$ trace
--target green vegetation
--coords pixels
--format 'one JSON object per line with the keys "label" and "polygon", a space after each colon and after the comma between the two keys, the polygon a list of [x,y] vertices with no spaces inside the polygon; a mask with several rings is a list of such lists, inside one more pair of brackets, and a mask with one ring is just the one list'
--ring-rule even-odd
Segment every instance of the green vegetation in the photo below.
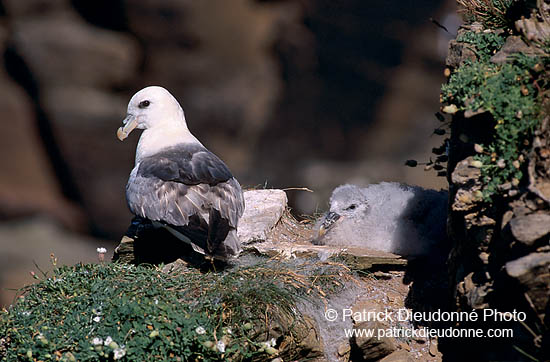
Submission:
{"label": "green vegetation", "polygon": [[458,43],[459,42],[472,45],[472,49],[476,54],[479,60],[483,62],[488,62],[491,56],[501,49],[505,42],[505,38],[501,35],[491,32],[478,32],[468,31],[458,35],[456,39]]}
{"label": "green vegetation", "polygon": [[298,300],[306,298],[321,303],[327,293],[341,289],[343,274],[350,275],[344,267],[333,263],[286,263],[275,261],[259,261],[254,265],[233,267],[224,271],[204,273],[192,268],[181,267],[177,271],[165,272],[159,267],[125,265],[121,264],[79,265],[56,269],[54,274],[27,288],[15,304],[0,314],[0,359],[12,361],[35,360],[88,361],[207,360],[263,360],[279,353],[270,333],[274,328],[290,339],[294,328],[303,319],[295,307]]}
{"label": "green vegetation", "polygon": [[540,59],[519,54],[513,62],[499,65],[488,62],[467,62],[463,65],[450,77],[449,82],[442,87],[442,100],[451,104],[455,104],[459,111],[479,112],[480,110],[489,112],[495,121],[494,141],[487,145],[482,145],[483,149],[475,158],[482,163],[481,169],[485,186],[483,190],[484,199],[488,201],[499,190],[499,186],[507,182],[517,186],[522,178],[522,165],[529,147],[529,141],[535,128],[539,123],[538,115],[539,111],[534,80],[536,76],[535,69]]}
{"label": "green vegetation", "polygon": [[[464,31],[457,36],[457,42],[469,45],[476,55],[477,61],[465,60],[450,76],[448,82],[442,86],[441,100],[448,105],[443,109],[453,114],[462,111],[467,119],[474,115],[488,112],[494,121],[493,141],[489,144],[477,145],[476,165],[480,166],[482,173],[482,181],[484,185],[482,192],[484,201],[491,201],[493,196],[503,190],[518,186],[525,172],[525,162],[534,130],[540,121],[540,82],[549,63],[547,56],[536,56],[517,53],[511,55],[506,63],[498,64],[491,62],[491,57],[501,49],[505,42],[502,32],[486,32]],[[511,2],[502,2],[492,1],[496,5],[510,5]],[[481,1],[486,5],[490,1]]]}

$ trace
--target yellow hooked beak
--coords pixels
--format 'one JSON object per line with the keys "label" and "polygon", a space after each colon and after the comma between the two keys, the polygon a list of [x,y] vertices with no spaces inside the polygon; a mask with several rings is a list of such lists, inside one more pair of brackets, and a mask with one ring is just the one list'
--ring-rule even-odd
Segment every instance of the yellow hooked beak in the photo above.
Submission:
{"label": "yellow hooked beak", "polygon": [[138,117],[128,114],[126,118],[123,121],[123,126],[118,129],[117,132],[117,138],[121,141],[122,141],[127,138],[130,133],[137,127],[138,123]]}

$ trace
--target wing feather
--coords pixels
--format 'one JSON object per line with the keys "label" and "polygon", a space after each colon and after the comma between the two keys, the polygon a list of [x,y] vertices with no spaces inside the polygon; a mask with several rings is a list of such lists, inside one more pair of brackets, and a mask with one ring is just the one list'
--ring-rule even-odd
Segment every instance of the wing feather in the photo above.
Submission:
{"label": "wing feather", "polygon": [[[203,146],[195,146],[178,150],[170,150],[144,159],[135,167],[130,176],[126,191],[127,200],[130,210],[135,214],[147,219],[160,222],[177,227],[189,227],[194,236],[204,232],[204,236],[230,238],[230,246],[221,246],[221,248],[240,250],[239,242],[234,231],[238,227],[238,222],[244,211],[244,199],[241,187],[237,180],[233,177],[225,164]],[[216,219],[221,218],[221,223],[228,226],[229,230],[221,233],[213,232],[208,224],[212,219],[212,211],[217,209]],[[214,245],[221,245],[222,240],[213,240]]]}
{"label": "wing feather", "polygon": [[[182,163],[172,162],[166,156],[171,154],[165,152],[157,157],[150,157],[141,162],[132,172],[127,187],[127,198],[130,209],[133,213],[148,219],[165,222],[177,226],[183,226],[188,224],[190,216],[197,214],[204,218],[208,221],[208,213],[210,208],[218,209],[221,217],[228,220],[231,227],[236,228],[239,220],[244,211],[244,200],[241,187],[236,179],[231,176],[224,181],[220,180],[221,176],[226,168],[222,161],[205,156],[210,153],[203,150],[194,153],[202,155],[196,157],[192,155],[188,158],[197,162],[191,162],[183,169],[176,167]],[[214,172],[220,170],[216,177],[206,178],[204,169],[202,175],[195,174],[187,177],[196,181],[200,175],[204,182],[198,183],[184,183],[182,178],[175,175],[197,168],[206,168]],[[213,167],[217,160],[224,166]],[[200,164],[200,162],[206,162],[207,166]]]}

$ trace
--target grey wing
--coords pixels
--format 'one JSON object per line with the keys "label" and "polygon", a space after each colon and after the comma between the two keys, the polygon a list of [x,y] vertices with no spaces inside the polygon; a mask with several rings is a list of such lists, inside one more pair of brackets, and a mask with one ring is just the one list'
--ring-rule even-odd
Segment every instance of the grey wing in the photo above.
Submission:
{"label": "grey wing", "polygon": [[184,226],[188,224],[190,215],[199,215],[203,220],[208,221],[209,208],[216,208],[220,213],[221,217],[228,220],[231,227],[236,228],[239,220],[244,211],[244,200],[240,186],[235,177],[212,186],[208,184],[187,185],[179,182],[165,181],[155,177],[144,177],[133,171],[127,186],[126,194],[129,208],[135,214],[154,221],[160,221],[177,226]]}
{"label": "grey wing", "polygon": [[211,195],[209,197],[213,200],[212,207],[219,211],[222,218],[229,220],[229,225],[233,228],[237,228],[238,224],[238,221],[244,212],[245,204],[242,190],[240,185],[236,179],[232,176],[228,181],[220,183],[214,186],[210,186],[210,191]]}

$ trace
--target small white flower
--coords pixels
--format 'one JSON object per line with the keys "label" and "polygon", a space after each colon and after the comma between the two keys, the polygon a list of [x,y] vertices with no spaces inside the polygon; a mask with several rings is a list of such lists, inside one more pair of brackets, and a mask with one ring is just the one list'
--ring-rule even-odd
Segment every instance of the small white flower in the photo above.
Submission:
{"label": "small white flower", "polygon": [[224,333],[227,334],[231,335],[232,333],[232,329],[228,327],[227,327],[223,329]]}
{"label": "small white flower", "polygon": [[113,342],[113,340],[111,336],[109,336],[105,339],[104,344],[106,346],[107,346]]}
{"label": "small white flower", "polygon": [[97,253],[104,254],[107,252],[107,249],[103,247],[100,247],[96,249]]}
{"label": "small white flower", "polygon": [[115,348],[113,351],[113,359],[116,360],[120,359],[125,356],[126,352],[124,347],[118,347],[120,348]]}
{"label": "small white flower", "polygon": [[158,305],[159,302],[158,299],[154,299],[154,304],[157,305]]}
{"label": "small white flower", "polygon": [[271,338],[271,339],[267,341],[262,343],[262,344],[264,348],[273,347],[276,345],[276,340],[275,338]]}
{"label": "small white flower", "polygon": [[24,316],[30,316],[31,312],[32,311],[24,311],[20,313]]}
{"label": "small white flower", "polygon": [[206,331],[204,327],[200,326],[198,326],[195,330],[196,333],[200,335],[202,335],[206,333]]}
{"label": "small white flower", "polygon": [[224,353],[225,351],[226,346],[224,342],[222,341],[218,341],[216,345],[216,349],[217,348],[219,352]]}
{"label": "small white flower", "polygon": [[100,316],[95,316],[93,319],[93,321],[97,323],[100,322],[101,318]]}
{"label": "small white flower", "polygon": [[92,344],[95,346],[104,344],[103,343],[103,342],[102,338],[96,337],[94,339],[93,337]]}

